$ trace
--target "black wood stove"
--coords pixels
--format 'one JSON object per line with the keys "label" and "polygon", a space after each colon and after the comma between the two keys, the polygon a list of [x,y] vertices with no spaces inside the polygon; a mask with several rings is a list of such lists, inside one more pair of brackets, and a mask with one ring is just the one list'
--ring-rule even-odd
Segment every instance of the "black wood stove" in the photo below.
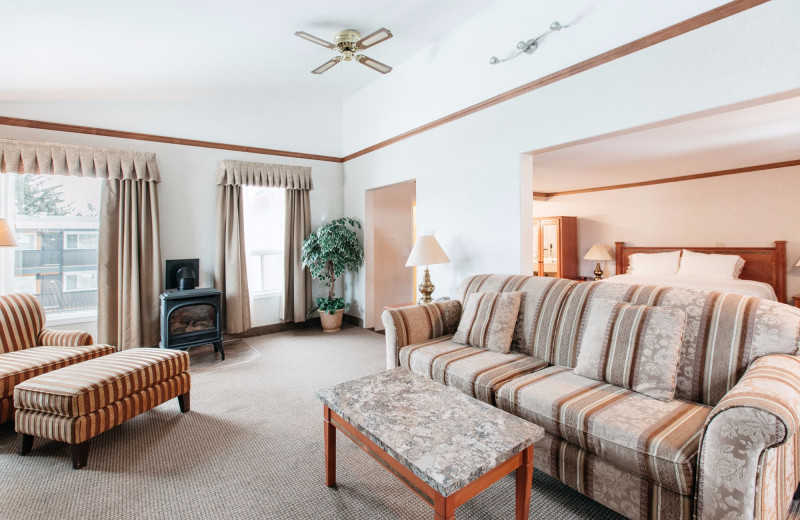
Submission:
{"label": "black wood stove", "polygon": [[174,289],[168,290],[160,295],[161,339],[160,348],[181,349],[202,345],[213,344],[215,352],[219,352],[223,361],[225,357],[222,343],[221,322],[221,292],[213,288],[199,288],[195,289],[178,290]]}

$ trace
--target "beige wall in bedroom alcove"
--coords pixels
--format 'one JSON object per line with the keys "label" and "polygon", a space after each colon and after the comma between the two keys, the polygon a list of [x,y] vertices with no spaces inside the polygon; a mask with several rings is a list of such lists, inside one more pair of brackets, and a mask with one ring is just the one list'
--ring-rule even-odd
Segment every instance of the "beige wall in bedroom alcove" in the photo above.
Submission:
{"label": "beige wall in bedroom alcove", "polygon": [[[612,254],[614,241],[623,241],[630,245],[643,246],[769,246],[776,240],[787,240],[787,292],[790,297],[800,293],[800,268],[793,267],[800,256],[800,218],[797,213],[797,197],[800,192],[800,166],[649,186],[554,197],[546,201],[533,199],[533,216],[578,216],[578,250],[581,258],[595,242],[606,245]],[[589,276],[594,268],[594,262],[579,259],[579,275]],[[615,273],[614,261],[608,261],[606,273]]]}
{"label": "beige wall in bedroom alcove", "polygon": [[367,283],[364,326],[382,330],[381,312],[384,305],[395,305],[415,301],[414,282],[414,269],[405,265],[414,242],[414,205],[416,198],[416,181],[411,180],[366,191],[365,199],[365,225],[364,234],[365,256],[365,275]]}

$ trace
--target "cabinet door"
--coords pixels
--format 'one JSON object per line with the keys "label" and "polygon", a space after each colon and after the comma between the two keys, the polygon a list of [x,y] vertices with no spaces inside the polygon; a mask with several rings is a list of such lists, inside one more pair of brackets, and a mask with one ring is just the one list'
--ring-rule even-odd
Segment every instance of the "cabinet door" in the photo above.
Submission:
{"label": "cabinet door", "polygon": [[557,277],[559,274],[559,252],[560,248],[559,239],[559,221],[555,219],[546,219],[541,221],[541,235],[542,257],[543,276],[552,277]]}
{"label": "cabinet door", "polygon": [[541,244],[541,237],[540,222],[537,220],[533,220],[533,264],[532,268],[533,272],[533,276],[541,276],[540,268],[541,256],[540,258]]}

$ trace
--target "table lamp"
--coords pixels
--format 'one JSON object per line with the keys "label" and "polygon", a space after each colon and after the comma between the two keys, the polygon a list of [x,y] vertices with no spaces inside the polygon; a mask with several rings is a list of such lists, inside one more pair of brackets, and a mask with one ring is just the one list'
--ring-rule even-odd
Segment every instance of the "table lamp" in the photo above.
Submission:
{"label": "table lamp", "polygon": [[431,295],[435,288],[430,279],[428,266],[435,264],[450,263],[449,259],[433,235],[425,235],[417,238],[409,257],[405,265],[408,267],[421,266],[426,266],[422,283],[419,285],[418,289],[423,296],[422,303],[432,303]]}
{"label": "table lamp", "polygon": [[9,246],[14,247],[18,245],[15,235],[11,227],[6,219],[0,219],[0,247],[5,246]]}
{"label": "table lamp", "polygon": [[612,260],[612,258],[605,247],[598,243],[593,245],[584,257],[584,259],[597,261],[596,267],[594,271],[595,276],[595,280],[602,280],[603,271],[600,266],[600,261]]}

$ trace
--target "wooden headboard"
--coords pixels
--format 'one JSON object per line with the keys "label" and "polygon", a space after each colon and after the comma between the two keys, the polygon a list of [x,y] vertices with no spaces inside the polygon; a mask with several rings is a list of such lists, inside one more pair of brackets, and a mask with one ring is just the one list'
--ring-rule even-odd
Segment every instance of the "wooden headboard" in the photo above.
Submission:
{"label": "wooden headboard", "polygon": [[766,248],[746,247],[626,247],[624,242],[616,242],[616,274],[626,274],[629,264],[629,255],[637,253],[655,253],[673,251],[685,249],[691,251],[709,254],[731,254],[740,256],[746,261],[740,278],[744,280],[752,280],[767,283],[774,288],[778,301],[787,303],[786,286],[786,241],[774,241],[775,246]]}

